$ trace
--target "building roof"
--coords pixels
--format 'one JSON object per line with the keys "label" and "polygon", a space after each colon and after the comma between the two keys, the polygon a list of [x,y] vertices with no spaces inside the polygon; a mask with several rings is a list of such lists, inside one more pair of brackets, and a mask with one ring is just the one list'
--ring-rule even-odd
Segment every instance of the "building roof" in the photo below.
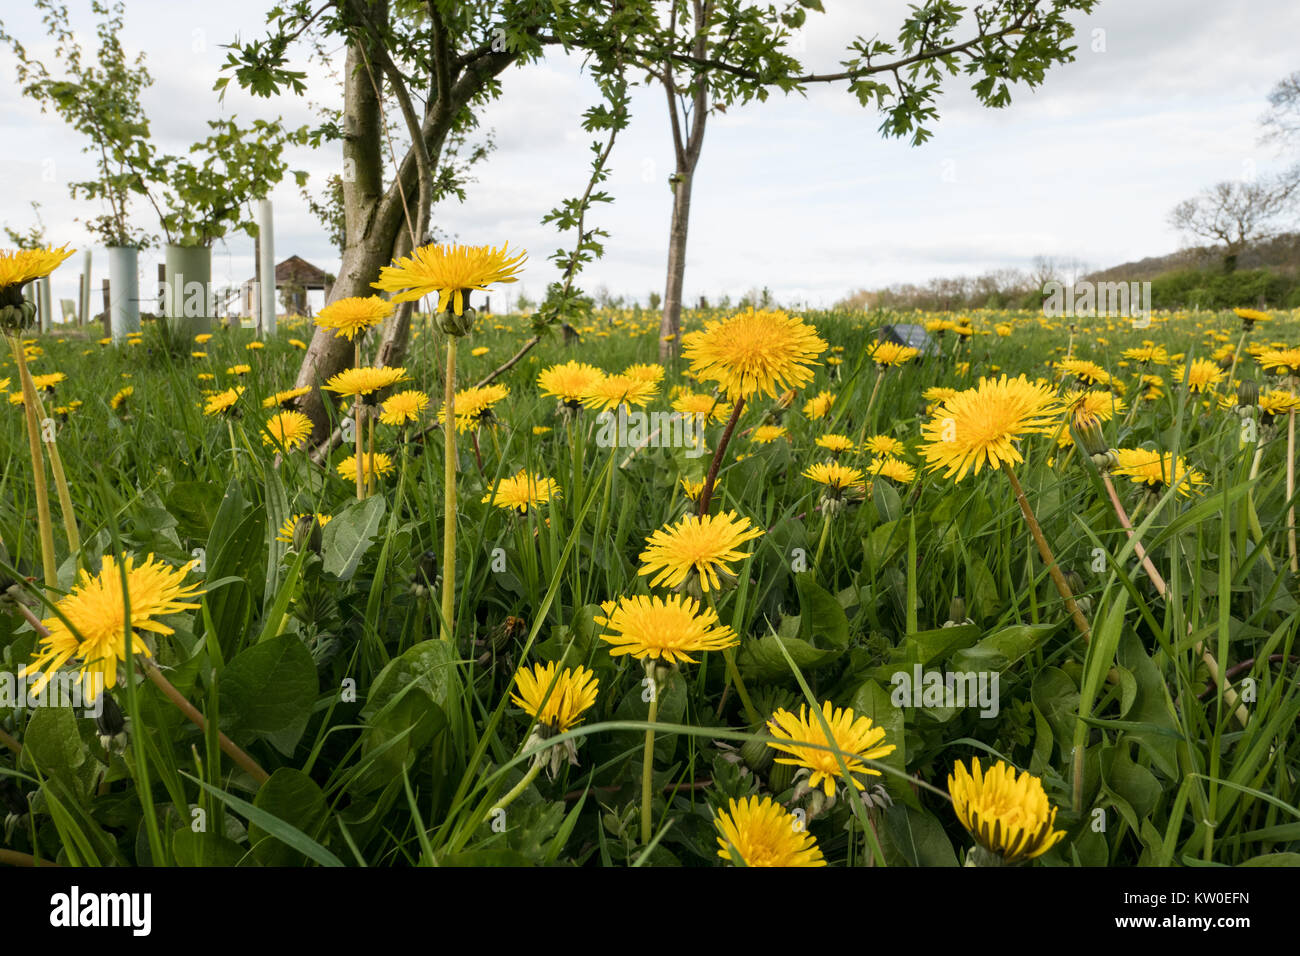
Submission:
{"label": "building roof", "polygon": [[[298,256],[294,255],[277,264],[275,268],[275,283],[277,288],[286,285],[298,285],[308,289],[318,288],[322,289],[327,288],[332,278],[322,270]],[[251,277],[247,283],[255,281]]]}

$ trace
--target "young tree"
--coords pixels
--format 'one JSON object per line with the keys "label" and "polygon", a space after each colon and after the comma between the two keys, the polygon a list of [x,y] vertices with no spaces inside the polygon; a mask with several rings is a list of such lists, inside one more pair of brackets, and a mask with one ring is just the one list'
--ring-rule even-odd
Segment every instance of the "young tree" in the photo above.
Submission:
{"label": "young tree", "polygon": [[1074,48],[1066,45],[1075,29],[1065,16],[1071,11],[1090,12],[1097,0],[994,0],[970,8],[945,0],[927,0],[914,6],[892,42],[858,37],[850,45],[840,71],[805,73],[788,51],[792,31],[803,27],[809,11],[824,12],[821,0],[790,0],[782,4],[755,4],[739,0],[671,0],[658,19],[659,27],[639,42],[640,62],[650,81],[663,86],[667,95],[676,169],[670,180],[674,195],[660,341],[660,358],[666,358],[678,346],[692,187],[701,154],[708,115],[739,103],[766,99],[771,90],[804,92],[810,83],[844,84],[864,107],[873,107],[885,114],[879,129],[884,136],[911,136],[914,146],[930,138],[930,125],[938,116],[935,102],[945,77],[962,73],[974,78],[972,88],[983,105],[994,108],[1009,105],[1011,83],[1038,86],[1050,65],[1071,60]]}
{"label": "young tree", "polygon": [[[322,3],[294,0],[271,9],[266,38],[232,46],[218,89],[233,81],[260,96],[305,92],[304,73],[289,67],[289,48],[302,37],[327,37],[347,43],[342,116],[336,132],[343,151],[342,195],[345,230],[342,266],[330,299],[369,295],[380,268],[431,240],[430,213],[438,185],[456,181],[458,173],[446,169],[448,144],[474,126],[476,110],[500,94],[500,76],[509,66],[535,61],[548,45],[560,44],[593,51],[589,65],[598,82],[614,73],[613,55],[630,19],[623,7],[590,0],[557,4],[535,0],[491,0],[473,5],[446,0],[326,0]],[[314,421],[318,439],[328,432],[319,386],[351,361],[350,343],[318,329],[305,356],[297,384],[313,388],[298,404]],[[413,304],[404,302],[384,329],[376,358],[384,364],[399,364],[406,349]],[[393,175],[386,176],[385,102],[395,102],[408,138],[393,158]],[[570,276],[593,252],[580,250],[568,266]]]}
{"label": "young tree", "polygon": [[54,39],[57,76],[43,63],[30,57],[24,45],[0,24],[0,41],[11,47],[15,69],[24,94],[59,114],[71,127],[89,139],[85,151],[95,156],[96,179],[68,184],[72,196],[102,200],[107,211],[86,223],[91,232],[108,246],[144,246],[152,239],[129,221],[132,199],[143,195],[158,208],[149,188],[149,175],[154,163],[154,150],[148,121],[139,98],[152,81],[142,54],[129,61],[119,39],[125,12],[120,0],[110,6],[100,0],[92,0],[91,7],[97,18],[96,33],[99,43],[94,62],[86,62],[71,25],[66,5],[52,0],[34,0],[49,34]]}
{"label": "young tree", "polygon": [[1240,254],[1251,245],[1277,235],[1286,214],[1291,211],[1300,192],[1300,165],[1281,174],[1251,182],[1225,181],[1208,188],[1200,196],[1180,202],[1170,213],[1169,224],[1181,232],[1218,245],[1221,249],[1225,274],[1234,272]]}

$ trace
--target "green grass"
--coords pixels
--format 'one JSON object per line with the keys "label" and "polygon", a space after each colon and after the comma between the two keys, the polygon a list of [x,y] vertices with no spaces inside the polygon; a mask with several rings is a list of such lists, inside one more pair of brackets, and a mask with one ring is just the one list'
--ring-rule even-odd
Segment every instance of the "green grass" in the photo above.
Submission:
{"label": "green grass", "polygon": [[[650,846],[640,840],[641,759],[647,712],[640,664],[609,655],[593,620],[602,601],[648,591],[636,560],[648,535],[688,511],[681,478],[702,479],[711,459],[668,448],[602,449],[589,411],[570,424],[535,387],[538,370],[573,357],[612,371],[657,358],[655,315],[624,312],[594,315],[573,346],[551,336],[500,379],[511,388],[493,425],[459,438],[455,641],[438,641],[444,447],[437,429],[408,442],[381,426],[377,444],[399,467],[365,503],[333,468],[350,450],[337,449],[324,467],[263,444],[261,398],[293,384],[310,326],[289,327],[254,353],[249,331],[217,331],[202,359],[167,352],[154,328],[136,346],[106,347],[72,332],[40,337],[33,373],[66,372],[46,409],[83,403],[58,421],[58,439],[84,548],[69,556],[54,501],[61,589],[107,553],[152,553],[179,565],[202,553],[207,594],[199,611],[169,619],[174,635],[149,640],[169,680],[208,717],[205,735],[145,680],[114,691],[130,721],[125,752],[106,751],[92,721],[70,710],[0,708],[0,727],[24,745],[22,757],[0,749],[0,787],[12,816],[0,847],[70,864],[412,864],[721,865],[712,814],[729,799],[760,792],[812,811],[790,767],[772,763],[727,685],[721,653],[684,667],[659,690]],[[1088,458],[1056,451],[1044,435],[1025,441],[1018,476],[1062,568],[1072,572],[1094,635],[1086,646],[1066,615],[1003,476],[986,472],[956,484],[922,470],[909,486],[869,480],[870,496],[832,519],[822,560],[809,572],[823,526],[817,488],[800,472],[827,455],[813,444],[819,434],[890,434],[906,442],[914,465],[928,386],[970,387],[985,372],[1048,376],[1070,336],[1023,313],[975,313],[977,329],[1010,322],[1015,334],[940,339],[941,355],[889,372],[866,416],[877,375],[863,351],[879,324],[918,316],[807,314],[838,356],[788,406],[760,397],[748,405],[721,468],[713,511],[735,510],[766,530],[715,607],[742,638],[738,664],[760,713],[828,700],[872,717],[897,747],[867,782],[870,803],[841,796],[807,823],[829,862],[839,865],[955,865],[972,845],[945,793],[954,761],[997,756],[1040,777],[1066,836],[1038,865],[1150,865],[1300,861],[1295,724],[1300,708],[1294,645],[1300,616],[1286,544],[1285,421],[1267,439],[1256,479],[1238,415],[1185,395],[1166,367],[1164,395],[1103,426],[1111,446],[1173,449],[1208,480],[1194,497],[1157,496],[1117,477],[1116,486],[1170,592],[1162,599],[1141,569]],[[494,827],[493,805],[528,771],[530,719],[508,700],[515,667],[549,659],[593,669],[600,697],[581,725],[550,742],[575,741],[579,765],[539,775]],[[23,575],[41,578],[32,474],[20,406],[0,406],[0,560]],[[1146,331],[1099,319],[1074,334],[1073,353],[1105,365],[1138,401],[1135,366],[1121,367],[1121,350],[1149,339],[1192,357],[1209,354],[1208,331],[1239,336],[1232,313],[1162,316]],[[894,708],[889,678],[913,666],[998,673],[1000,713],[984,719],[976,709]],[[471,385],[512,355],[531,330],[521,317],[484,317],[460,349],[459,385]],[[523,468],[557,480],[562,496],[520,518],[481,502],[498,480]],[[441,339],[421,321],[406,363],[413,383],[440,404]],[[0,613],[0,670],[16,672],[30,656],[37,635],[9,609]],[[331,515],[319,555],[274,540],[286,517],[312,510]],[[1208,683],[1201,641],[1250,699],[1245,729]],[[247,387],[233,425],[201,413],[201,388]],[[272,775],[260,788],[217,747],[218,727]],[[1281,313],[1247,342],[1297,341],[1297,319]],[[760,446],[744,434],[765,419],[787,426],[788,437]],[[837,395],[827,419],[808,420],[802,403],[824,389]],[[670,366],[654,408],[663,409],[685,369]],[[127,384],[135,390],[119,412],[108,401]],[[1082,746],[1082,779],[1072,779],[1075,746]],[[1264,379],[1248,358],[1236,377]]]}

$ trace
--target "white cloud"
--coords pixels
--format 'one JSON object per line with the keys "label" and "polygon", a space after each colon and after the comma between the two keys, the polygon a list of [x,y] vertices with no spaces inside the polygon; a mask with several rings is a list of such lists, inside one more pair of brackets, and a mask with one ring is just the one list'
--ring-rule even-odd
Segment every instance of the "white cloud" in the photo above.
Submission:
{"label": "white cloud", "polygon": [[[1164,223],[1170,206],[1216,180],[1241,175],[1248,160],[1265,173],[1282,161],[1259,147],[1257,121],[1272,83],[1296,67],[1293,38],[1300,30],[1300,7],[1290,0],[1106,0],[1090,15],[1076,17],[1078,59],[1051,71],[1039,90],[1015,90],[1011,108],[993,112],[978,106],[963,76],[949,84],[933,140],[920,148],[879,137],[879,114],[862,108],[840,87],[731,109],[711,120],[695,189],[686,288],[688,300],[768,284],[779,296],[827,304],[851,288],[1026,264],[1038,253],[1077,257],[1098,266],[1173,250],[1180,240]],[[523,287],[535,296],[555,274],[547,255],[572,241],[539,222],[548,209],[585,188],[591,138],[577,128],[582,113],[598,99],[576,56],[552,55],[545,62],[505,74],[502,97],[481,114],[499,147],[477,170],[465,204],[436,209],[435,225],[467,242],[512,242],[531,252]],[[126,48],[146,51],[156,83],[146,99],[160,149],[176,151],[205,133],[204,120],[233,112],[245,121],[280,114],[293,124],[313,122],[308,100],[338,102],[338,91],[320,64],[311,64],[311,96],[261,100],[233,90],[223,106],[211,90],[228,41],[260,34],[267,0],[227,0],[218,6],[129,0]],[[634,123],[620,135],[607,184],[617,202],[593,209],[589,222],[609,231],[606,258],[590,267],[583,283],[641,297],[662,287],[670,209],[671,142],[662,91],[648,88],[634,94]],[[52,239],[85,243],[85,232],[74,220],[97,212],[67,198],[66,183],[93,171],[76,135],[21,96],[8,69],[0,67],[0,138],[25,145],[0,160],[5,189],[0,221],[27,226],[29,198],[39,200]],[[872,4],[836,0],[809,22],[803,59],[810,68],[837,69],[847,38],[860,33],[888,38],[908,7],[900,0]],[[338,256],[290,182],[275,191],[277,257],[296,253],[334,272]],[[214,252],[214,278],[238,282],[252,273],[252,242],[240,234]],[[310,170],[315,188],[340,162],[336,148],[294,151],[290,167]],[[6,13],[6,26],[39,50],[40,23],[32,12]],[[56,296],[73,294],[76,259],[56,276]],[[1093,51],[1094,30],[1104,30],[1105,51]]]}

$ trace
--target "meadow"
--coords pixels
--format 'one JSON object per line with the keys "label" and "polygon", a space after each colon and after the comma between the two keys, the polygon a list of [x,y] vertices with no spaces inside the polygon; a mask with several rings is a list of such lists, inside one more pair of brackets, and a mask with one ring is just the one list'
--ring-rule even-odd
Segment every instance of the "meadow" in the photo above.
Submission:
{"label": "meadow", "polygon": [[[443,336],[436,316],[417,314],[402,381],[368,395],[392,418],[357,427],[351,403],[329,408],[346,441],[319,460],[285,408],[314,322],[283,317],[275,337],[222,326],[201,342],[175,342],[157,322],[116,345],[85,329],[16,337],[47,417],[38,484],[16,354],[0,370],[9,401],[0,406],[0,671],[104,669],[51,643],[95,594],[116,593],[118,661],[95,718],[78,708],[0,699],[0,861],[106,865],[633,865],[1032,866],[1295,865],[1300,862],[1294,418],[1300,313],[1157,312],[1143,329],[1124,318],[1051,319],[1029,311],[798,313],[811,339],[803,371],[735,401],[691,353],[658,366],[658,313],[597,309],[574,323],[578,339],[552,334],[482,391],[471,390],[534,334],[529,315],[476,315],[458,350],[452,618],[439,599],[446,571]],[[706,415],[703,443],[601,441],[600,409],[671,410]],[[933,355],[877,346],[882,325],[929,326]],[[988,419],[994,457],[967,471],[949,454]],[[122,585],[131,579],[130,601],[162,609],[124,641]],[[683,341],[725,326],[733,312],[686,312]],[[923,675],[970,675],[971,696],[958,701]],[[714,530],[686,535],[701,510]],[[375,472],[357,481],[357,449]]]}

